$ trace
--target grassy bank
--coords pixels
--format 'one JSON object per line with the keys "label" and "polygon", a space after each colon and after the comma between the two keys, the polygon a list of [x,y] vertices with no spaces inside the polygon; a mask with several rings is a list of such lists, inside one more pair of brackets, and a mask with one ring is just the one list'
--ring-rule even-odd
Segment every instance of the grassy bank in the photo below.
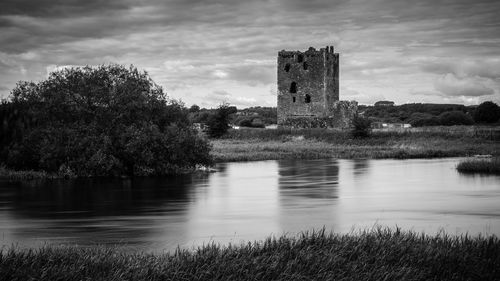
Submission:
{"label": "grassy bank", "polygon": [[500,157],[496,157],[494,158],[484,159],[478,158],[480,159],[468,159],[461,162],[457,165],[457,171],[464,173],[472,173],[495,174],[500,174]]}
{"label": "grassy bank", "polygon": [[22,180],[43,179],[47,179],[64,178],[64,175],[52,174],[48,173],[44,171],[35,171],[31,170],[23,171],[17,171],[10,169],[9,169],[4,166],[0,165],[0,179],[13,180]]}
{"label": "grassy bank", "polygon": [[370,137],[363,139],[356,139],[352,137],[349,131],[337,131],[318,129],[311,129],[287,130],[283,129],[271,130],[254,129],[232,130],[222,139],[212,141],[212,154],[216,161],[220,162],[227,161],[242,161],[296,158],[301,159],[328,158],[396,158],[400,159],[468,156],[478,154],[485,154],[500,155],[500,143],[495,134],[484,133],[470,126],[462,126],[460,127],[447,127],[417,128],[412,130],[390,131],[373,131]]}
{"label": "grassy bank", "polygon": [[444,235],[430,236],[397,230],[379,229],[372,231],[349,235],[327,234],[323,231],[307,233],[294,237],[269,238],[262,242],[249,243],[245,245],[224,247],[212,244],[204,246],[193,252],[180,250],[172,254],[127,254],[104,248],[54,248],[50,247],[28,250],[3,250],[0,259],[0,280],[500,280],[500,242],[497,237],[475,237],[465,236],[457,237]]}

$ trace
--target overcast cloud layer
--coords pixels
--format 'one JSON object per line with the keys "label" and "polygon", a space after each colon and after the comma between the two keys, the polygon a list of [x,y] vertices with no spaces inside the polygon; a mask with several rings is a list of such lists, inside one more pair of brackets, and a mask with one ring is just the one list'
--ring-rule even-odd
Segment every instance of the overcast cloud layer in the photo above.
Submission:
{"label": "overcast cloud layer", "polygon": [[409,1],[393,0],[259,0],[247,1],[225,0],[149,0],[140,2],[112,0],[2,0],[0,12],[0,97],[6,97],[19,80],[43,81],[49,72],[63,67],[115,63],[127,65],[132,64],[147,71],[158,84],[162,85],[169,96],[184,101],[186,105],[197,104],[203,107],[214,107],[224,101],[240,107],[276,105],[276,58],[279,50],[305,50],[310,46],[318,48],[333,44],[341,59],[341,99],[353,99],[366,104],[385,99],[401,103],[420,102],[476,104],[486,100],[500,101],[500,1],[440,0]]}

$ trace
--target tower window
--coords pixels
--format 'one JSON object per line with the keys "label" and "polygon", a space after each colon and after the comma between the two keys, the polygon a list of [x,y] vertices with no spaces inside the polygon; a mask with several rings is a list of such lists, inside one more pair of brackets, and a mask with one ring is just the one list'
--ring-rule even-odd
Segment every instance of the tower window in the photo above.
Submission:
{"label": "tower window", "polygon": [[296,82],[292,82],[290,86],[290,88],[289,92],[292,93],[296,93],[297,91],[297,84]]}
{"label": "tower window", "polygon": [[308,94],[306,94],[305,97],[305,103],[310,103],[311,101],[311,96]]}
{"label": "tower window", "polygon": [[304,61],[303,64],[303,69],[306,70],[308,69],[308,65],[306,61]]}
{"label": "tower window", "polygon": [[303,54],[299,54],[297,58],[297,61],[298,63],[302,63],[304,59],[304,58]]}
{"label": "tower window", "polygon": [[284,70],[287,72],[289,72],[290,68],[290,63],[287,63],[285,66]]}
{"label": "tower window", "polygon": [[295,103],[296,101],[296,97],[292,97],[292,102]]}

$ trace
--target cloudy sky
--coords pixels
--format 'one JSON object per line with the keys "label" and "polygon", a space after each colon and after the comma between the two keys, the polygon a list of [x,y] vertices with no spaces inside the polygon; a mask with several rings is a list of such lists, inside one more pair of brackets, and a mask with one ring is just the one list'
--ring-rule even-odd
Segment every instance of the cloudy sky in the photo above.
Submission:
{"label": "cloudy sky", "polygon": [[7,97],[18,80],[40,81],[46,78],[49,72],[68,66],[93,65],[113,63],[133,65],[148,72],[156,83],[161,85],[170,97],[184,101],[187,106],[197,104],[203,107],[214,107],[224,101],[240,107],[276,105],[276,64],[278,50],[307,50],[309,46],[318,48],[333,44],[340,55],[340,97],[344,100],[356,100],[363,104],[371,104],[379,100],[392,100],[398,104],[419,102],[476,104],[486,100],[500,101],[500,0],[416,0],[412,1],[392,0],[140,0],[2,0],[0,12],[0,97]]}

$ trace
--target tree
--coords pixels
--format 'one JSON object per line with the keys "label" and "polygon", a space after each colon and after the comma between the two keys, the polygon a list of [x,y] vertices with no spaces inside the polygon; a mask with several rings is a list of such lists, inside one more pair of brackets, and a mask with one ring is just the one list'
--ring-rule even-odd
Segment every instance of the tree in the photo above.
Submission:
{"label": "tree", "polygon": [[500,110],[499,106],[491,101],[487,101],[482,103],[476,108],[476,110],[474,114],[474,120],[478,123],[493,123],[497,122],[500,118]]}
{"label": "tree", "polygon": [[215,113],[210,116],[207,122],[208,130],[208,135],[212,138],[219,138],[225,134],[230,127],[228,124],[230,119],[230,114],[234,113],[237,111],[235,106],[230,106],[226,103],[222,103],[218,108]]}
{"label": "tree", "polygon": [[200,111],[200,107],[198,105],[194,104],[189,108],[189,112],[192,113],[198,112]]}
{"label": "tree", "polygon": [[371,131],[371,121],[367,118],[366,118],[359,116],[355,116],[353,120],[353,128],[351,132],[354,138],[365,138],[369,136]]}
{"label": "tree", "polygon": [[474,122],[472,118],[468,115],[464,113],[461,111],[447,111],[449,112],[444,112],[438,116],[440,124],[445,126],[462,125],[472,125]]}
{"label": "tree", "polygon": [[188,110],[180,103],[168,98],[161,88],[153,82],[146,72],[141,72],[132,66],[128,68],[118,65],[105,65],[97,67],[81,67],[66,69],[51,73],[47,80],[37,83],[20,81],[10,94],[10,105],[18,110],[20,118],[10,121],[16,128],[6,144],[8,153],[0,154],[0,161],[12,168],[42,170],[49,172],[68,171],[80,176],[155,175],[163,175],[193,168],[197,165],[209,165],[211,161],[208,142],[198,136],[188,119]]}
{"label": "tree", "polygon": [[252,119],[250,118],[244,118],[240,120],[239,120],[237,124],[242,127],[252,127]]}

